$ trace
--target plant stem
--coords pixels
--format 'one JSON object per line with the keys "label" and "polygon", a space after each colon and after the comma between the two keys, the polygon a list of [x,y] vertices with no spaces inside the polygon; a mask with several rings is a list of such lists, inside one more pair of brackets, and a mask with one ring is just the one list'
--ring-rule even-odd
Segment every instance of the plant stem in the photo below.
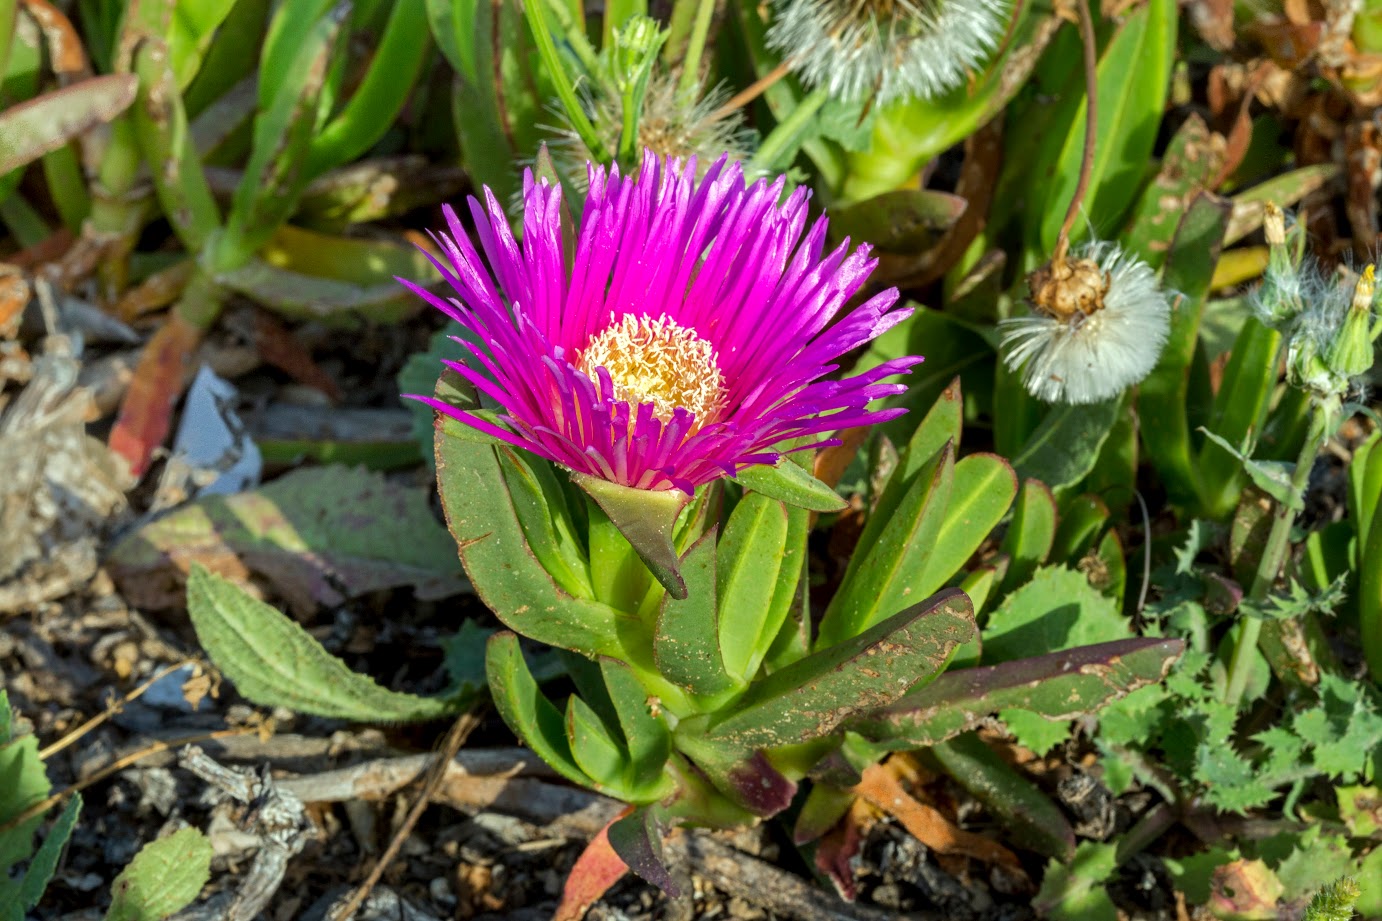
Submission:
{"label": "plant stem", "polygon": [[1097,127],[1097,50],[1095,44],[1095,31],[1087,0],[1074,0],[1079,18],[1079,29],[1083,46],[1084,72],[1086,87],[1086,127],[1081,165],[1077,184],[1059,232],[1052,262],[1058,266],[1064,263],[1069,247],[1069,236],[1089,187],[1095,150]]}
{"label": "plant stem", "polygon": [[[1261,602],[1267,597],[1276,581],[1288,553],[1290,533],[1297,513],[1290,503],[1278,503],[1261,559],[1246,599],[1251,602]],[[1313,408],[1310,429],[1299,454],[1291,480],[1291,496],[1298,501],[1304,495],[1315,459],[1329,436],[1332,427],[1328,423],[1333,414],[1317,402]],[[1263,621],[1255,617],[1247,617],[1243,621],[1241,630],[1231,658],[1224,702],[1236,706],[1246,686],[1251,656],[1257,645]]]}
{"label": "plant stem", "polygon": [[685,54],[682,60],[682,68],[677,91],[684,96],[693,93],[700,81],[700,73],[701,62],[715,6],[714,0],[700,0],[695,12],[695,16]]}
{"label": "plant stem", "polygon": [[777,170],[778,160],[807,132],[808,124],[828,99],[825,89],[819,88],[801,100],[794,110],[769,133],[751,160],[751,167],[773,171]]}

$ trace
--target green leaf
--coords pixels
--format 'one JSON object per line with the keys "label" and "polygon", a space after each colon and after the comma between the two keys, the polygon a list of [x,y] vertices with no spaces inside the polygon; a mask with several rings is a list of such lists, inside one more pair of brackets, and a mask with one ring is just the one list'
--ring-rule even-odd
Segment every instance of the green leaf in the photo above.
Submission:
{"label": "green leaf", "polygon": [[613,737],[597,713],[578,695],[568,697],[565,721],[565,729],[572,757],[583,773],[591,778],[597,788],[613,793],[621,798],[627,798],[627,785],[632,773],[632,765],[627,752],[618,740]]}
{"label": "green leaf", "polygon": [[[1091,226],[1117,226],[1135,196],[1153,149],[1165,106],[1176,49],[1177,6],[1174,0],[1153,0],[1125,16],[1099,59],[1097,79],[1097,111],[1095,151],[1085,208]],[[1039,222],[1042,250],[1051,252],[1079,176],[1085,143],[1087,101],[1082,100],[1062,149],[1046,195],[1047,208],[1031,208],[1028,213]],[[1139,61],[1136,69],[1125,66],[1129,60]]]}
{"label": "green leaf", "polygon": [[180,910],[195,900],[210,877],[210,867],[213,851],[210,839],[196,829],[188,827],[144,846],[125,869],[117,876],[112,885],[112,903],[105,916],[106,921],[159,921]]}
{"label": "green leaf", "polygon": [[1026,582],[1041,564],[1046,562],[1053,546],[1057,527],[1057,506],[1049,488],[1039,480],[1029,478],[1023,481],[1014,508],[1013,516],[1000,549],[1009,559],[1007,572],[1002,581],[1003,591],[1009,591]]}
{"label": "green leaf", "polygon": [[[653,714],[648,693],[627,664],[604,656],[599,664],[621,728],[632,769],[632,785],[643,792],[665,778],[664,765],[671,752],[671,735],[664,717]],[[660,799],[671,791],[658,787],[652,794],[640,792],[638,799],[650,802]]]}
{"label": "green leaf", "polygon": [[1200,495],[1200,476],[1193,460],[1190,422],[1191,374],[1206,294],[1219,256],[1232,207],[1228,201],[1203,192],[1194,199],[1181,218],[1163,274],[1163,288],[1181,294],[1175,303],[1169,337],[1156,368],[1138,387],[1138,411],[1144,433],[1156,432],[1156,436],[1142,439],[1146,453],[1159,474],[1173,502],[1194,508]]}
{"label": "green leaf", "polygon": [[109,560],[113,574],[135,603],[158,607],[181,603],[165,586],[170,573],[178,577],[196,561],[235,558],[264,577],[301,612],[383,589],[410,585],[423,598],[444,598],[464,588],[453,542],[435,519],[424,491],[359,468],[331,466],[295,470],[254,491],[227,496],[205,496],[129,535],[114,548]]}
{"label": "green leaf", "polygon": [[1143,191],[1120,239],[1125,248],[1135,253],[1153,268],[1160,268],[1164,262],[1183,211],[1198,192],[1207,191],[1223,165],[1223,153],[1214,144],[1214,138],[1200,114],[1192,114],[1179,127],[1168,145],[1157,174]]}
{"label": "green leaf", "polygon": [[[475,591],[504,624],[532,639],[589,656],[616,652],[619,613],[603,603],[572,598],[558,588],[527,545],[497,454],[500,449],[467,436],[469,428],[445,415],[439,418],[436,441],[438,486],[447,521]],[[438,397],[469,410],[475,406],[471,397],[453,388],[445,377],[438,385]]]}
{"label": "green leaf", "polygon": [[495,706],[505,723],[515,735],[546,763],[564,777],[578,785],[590,787],[595,785],[574,760],[562,715],[540,690],[522,655],[517,635],[502,631],[492,637],[487,646],[486,669]]}
{"label": "green leaf", "polygon": [[956,195],[929,189],[901,189],[881,194],[855,205],[831,210],[830,229],[837,237],[847,237],[856,242],[867,242],[885,252],[913,254],[929,249],[961,217],[967,206],[966,200]]}
{"label": "green leaf", "polygon": [[1107,892],[1106,885],[1117,869],[1116,845],[1087,841],[1080,844],[1069,863],[1053,859],[1048,863],[1041,887],[1032,903],[1039,915],[1061,921],[1117,921],[1118,912]]}
{"label": "green leaf", "polygon": [[1129,410],[1123,396],[1098,403],[1078,406],[1060,404],[1050,410],[1013,460],[1013,467],[1021,479],[1035,478],[1056,490],[1076,484],[1092,471],[1103,445],[1121,415]]}
{"label": "green leaf", "polygon": [[551,464],[540,458],[501,448],[497,453],[512,500],[514,510],[523,529],[528,547],[559,588],[575,598],[593,599],[595,594],[590,575],[590,565],[577,534],[571,511]]}
{"label": "green leaf", "polygon": [[[1262,430],[1279,375],[1278,358],[1282,338],[1280,333],[1264,325],[1254,317],[1248,317],[1233,346],[1214,401],[1206,428],[1230,444],[1253,443]],[[1213,442],[1202,447],[1197,461],[1204,493],[1203,502],[1206,513],[1212,518],[1221,518],[1229,514],[1236,505],[1244,484],[1242,464],[1235,455]]]}
{"label": "green leaf", "polygon": [[[21,914],[37,907],[48,884],[56,871],[64,849],[74,829],[83,804],[80,794],[73,794],[46,835],[41,845],[30,861],[26,871],[18,881],[8,879],[0,880],[0,897],[5,908],[0,909],[0,914],[17,904]],[[6,890],[18,882],[17,898]]]}
{"label": "green leaf", "polygon": [[1013,768],[975,734],[967,733],[930,748],[930,753],[953,779],[985,805],[988,811],[1008,827],[1017,843],[1045,856],[1060,860],[1069,860],[1073,855],[1076,845],[1074,832],[1058,807],[1028,779]]}
{"label": "green leaf", "polygon": [[719,617],[719,646],[726,671],[738,683],[750,680],[781,625],[781,619],[771,622],[774,611],[773,601],[781,566],[799,567],[800,559],[786,560],[789,514],[782,502],[760,494],[748,493],[736,506],[718,543],[717,570],[717,610],[724,615]]}
{"label": "green leaf", "polygon": [[847,502],[831,488],[793,461],[785,457],[776,465],[756,465],[742,468],[734,478],[746,488],[795,507],[825,513],[840,511],[847,507]]}
{"label": "green leaf", "polygon": [[654,810],[644,807],[636,810],[610,825],[607,833],[610,846],[632,871],[645,880],[661,889],[674,899],[681,896],[680,890],[667,869],[663,854],[661,835]]}
{"label": "green leaf", "polygon": [[1047,567],[1037,571],[1032,580],[1009,595],[990,617],[984,636],[984,661],[990,663],[1008,662],[1033,655],[1070,649],[1087,644],[1122,639],[1130,635],[1129,624],[1112,601],[1092,587],[1082,573],[1062,567]]}
{"label": "green leaf", "polygon": [[89,78],[9,107],[0,114],[0,176],[25,165],[60,147],[97,125],[110,121],[130,106],[135,97],[138,81],[133,75],[119,74]]}
{"label": "green leaf", "polygon": [[247,594],[243,589],[195,564],[188,577],[188,611],[201,644],[215,663],[247,699],[264,706],[284,706],[304,713],[367,722],[399,722],[434,719],[464,710],[474,699],[441,700],[387,690],[369,678],[349,669],[343,662],[326,651],[306,630],[273,608]]}
{"label": "green leaf", "polygon": [[591,497],[632,547],[653,575],[673,597],[680,599],[687,597],[687,588],[678,570],[679,562],[672,538],[677,519],[691,497],[677,489],[654,490],[636,489],[578,472],[572,472],[571,479]]}
{"label": "green leaf", "polygon": [[943,450],[920,469],[905,486],[905,491],[895,510],[885,518],[875,536],[867,527],[859,543],[860,550],[853,555],[839,589],[827,608],[820,626],[816,648],[823,648],[846,641],[905,607],[910,587],[910,575],[924,568],[936,545],[936,538],[943,526],[953,484],[955,467],[953,442],[948,442]]}
{"label": "green leaf", "polygon": [[[38,756],[38,740],[31,733],[16,737],[12,735],[12,717],[6,692],[0,688],[0,789],[6,792],[0,799],[0,826],[4,826],[48,796],[51,789],[42,760]],[[34,855],[33,836],[42,819],[41,814],[0,833],[0,881],[7,880],[12,867]]]}
{"label": "green leaf", "polygon": [[1064,505],[1050,556],[1052,562],[1074,565],[1079,562],[1094,545],[1095,540],[1109,520],[1109,511],[1103,500],[1096,496],[1086,494],[1072,499]]}
{"label": "green leaf", "polygon": [[913,597],[927,597],[952,580],[1007,513],[1017,489],[1016,475],[1006,461],[994,454],[981,453],[967,456],[955,465],[953,485],[943,522],[934,539],[934,548],[922,567],[909,578],[906,591]]}
{"label": "green leaf", "polygon": [[1180,640],[1150,639],[1120,640],[1005,662],[998,665],[950,671],[892,704],[849,719],[848,728],[871,741],[898,748],[918,748],[936,744],[980,725],[988,715],[1000,711],[1024,710],[1050,720],[1063,722],[1094,712],[1136,690],[1162,680],[1185,646]]}
{"label": "green leaf", "polygon": [[1361,547],[1365,545],[1371,533],[1371,524],[1378,509],[1382,507],[1382,446],[1382,432],[1374,432],[1364,443],[1355,448],[1352,461],[1348,467],[1348,511]]}
{"label": "green leaf", "polygon": [[888,705],[911,688],[929,681],[943,669],[958,646],[976,634],[970,602],[960,591],[949,590],[896,614],[855,637],[819,651],[754,683],[738,701],[713,717],[705,738],[746,750],[814,739],[832,732],[853,713]]}
{"label": "green leaf", "polygon": [[679,600],[668,595],[664,597],[653,638],[653,653],[659,672],[669,681],[699,695],[714,695],[736,687],[736,682],[726,670],[721,653],[716,596],[716,533],[712,530],[705,534],[690,548],[682,559],[681,567],[688,589],[687,598]]}

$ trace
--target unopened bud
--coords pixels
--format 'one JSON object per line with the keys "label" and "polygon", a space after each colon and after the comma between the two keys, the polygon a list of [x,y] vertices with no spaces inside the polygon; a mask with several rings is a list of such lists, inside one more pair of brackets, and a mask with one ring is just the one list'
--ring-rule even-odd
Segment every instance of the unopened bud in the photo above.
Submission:
{"label": "unopened bud", "polygon": [[1285,216],[1281,208],[1272,202],[1266,202],[1263,227],[1266,240],[1269,246],[1284,246],[1286,242]]}
{"label": "unopened bud", "polygon": [[1374,266],[1368,264],[1356,284],[1351,306],[1326,355],[1326,361],[1332,371],[1347,378],[1366,373],[1373,366],[1374,352],[1370,328],[1371,322],[1371,310],[1376,288]]}

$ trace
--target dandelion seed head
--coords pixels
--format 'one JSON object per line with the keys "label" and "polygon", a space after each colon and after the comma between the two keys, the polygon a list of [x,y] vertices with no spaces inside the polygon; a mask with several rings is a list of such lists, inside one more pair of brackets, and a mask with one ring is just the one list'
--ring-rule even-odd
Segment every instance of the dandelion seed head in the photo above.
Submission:
{"label": "dandelion seed head", "polygon": [[983,64],[1001,40],[1010,4],[1007,0],[774,0],[773,22],[767,36],[769,45],[783,55],[810,86],[826,86],[831,94],[849,103],[874,94],[880,106],[905,97],[935,98],[961,84],[969,72]]}
{"label": "dandelion seed head", "polygon": [[1025,388],[1042,401],[1083,405],[1111,398],[1146,377],[1155,366],[1169,334],[1170,302],[1149,265],[1111,243],[1093,243],[1075,249],[1064,266],[1047,266],[1031,275],[1035,315],[1005,320],[1000,324],[1005,363],[1015,371],[1021,369]]}
{"label": "dandelion seed head", "polygon": [[608,373],[616,399],[625,401],[634,406],[651,402],[657,418],[667,423],[679,407],[694,415],[696,428],[715,420],[726,401],[726,388],[713,345],[693,331],[664,316],[654,320],[646,315],[627,314],[594,337],[575,363],[590,379],[595,379],[601,367]]}

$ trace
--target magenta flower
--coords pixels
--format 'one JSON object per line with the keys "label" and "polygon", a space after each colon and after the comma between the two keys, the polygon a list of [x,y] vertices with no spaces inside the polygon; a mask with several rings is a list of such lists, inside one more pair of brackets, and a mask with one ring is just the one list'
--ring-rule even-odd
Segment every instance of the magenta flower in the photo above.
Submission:
{"label": "magenta flower", "polygon": [[912,312],[893,308],[898,291],[885,291],[830,325],[876,264],[863,245],[850,253],[848,241],[825,255],[826,219],[806,227],[808,192],[798,188],[779,206],[784,180],[745,186],[739,166],[722,157],[698,183],[693,162],[661,161],[649,151],[636,177],[590,165],[589,188],[569,269],[561,237],[561,190],[526,173],[522,246],[516,242],[497,199],[485,188],[485,207],[470,199],[483,259],[451,209],[445,209],[450,233],[433,235],[449,258],[435,264],[457,295],[446,300],[400,278],[410,289],[476,335],[485,348],[460,340],[475,363],[445,363],[500,406],[504,427],[426,395],[414,397],[480,431],[581,473],[638,489],[694,488],[753,464],[775,464],[782,441],[811,437],[808,447],[834,443],[832,431],[893,418],[901,409],[869,410],[869,402],[905,389],[882,381],[922,360],[914,356],[894,359],[853,378],[827,380],[840,356],[883,333]]}

